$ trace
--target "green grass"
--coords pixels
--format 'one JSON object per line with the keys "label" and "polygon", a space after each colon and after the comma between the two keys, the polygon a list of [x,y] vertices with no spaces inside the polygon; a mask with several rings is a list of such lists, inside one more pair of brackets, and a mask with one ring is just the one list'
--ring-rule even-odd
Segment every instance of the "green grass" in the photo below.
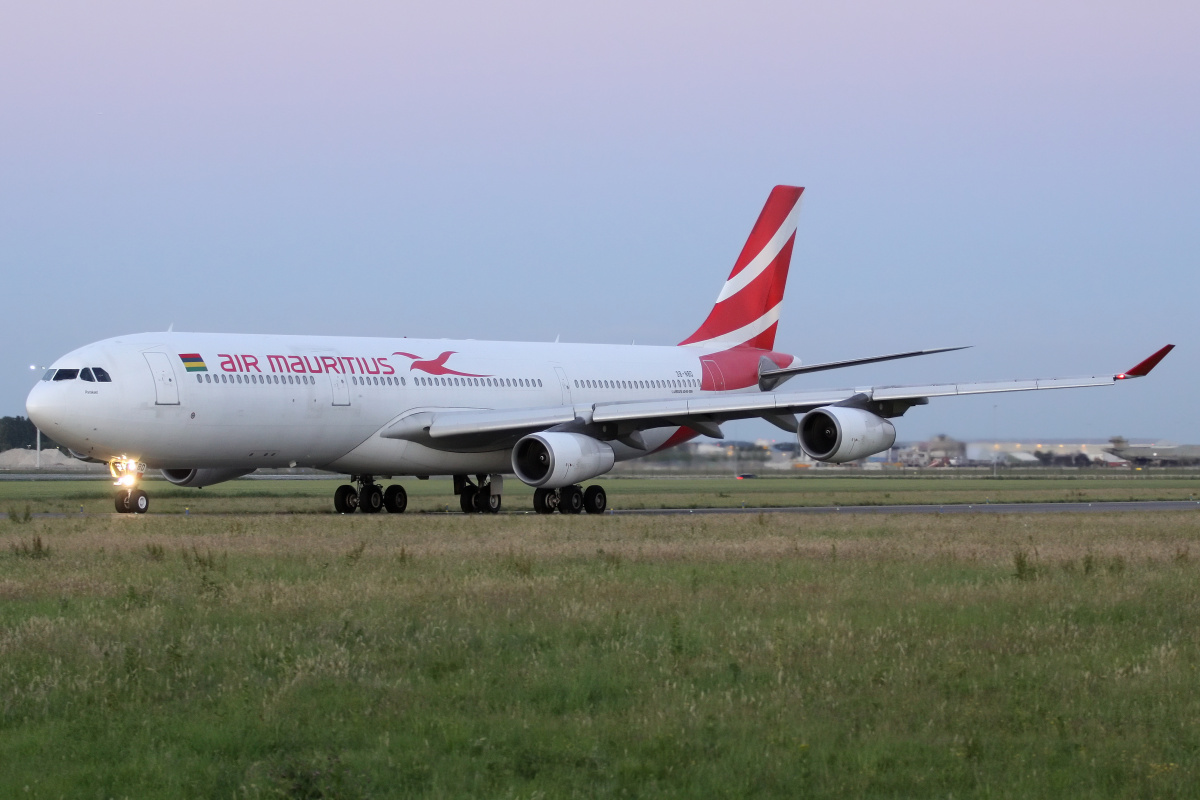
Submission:
{"label": "green grass", "polygon": [[[1037,502],[1087,502],[1137,500],[1184,500],[1200,498],[1200,475],[1193,477],[1088,476],[1039,478],[929,477],[798,477],[743,480],[729,479],[602,478],[612,509],[731,507],[764,507]],[[332,495],[340,480],[254,480],[235,480],[202,489],[179,488],[157,479],[142,483],[151,498],[152,513],[255,513],[332,514]],[[33,513],[106,513],[112,511],[113,488],[107,480],[79,480],[71,481],[0,481],[0,512],[22,515],[27,505]],[[433,513],[458,510],[458,501],[445,478],[425,481],[404,479],[411,511]],[[511,477],[505,481],[505,511],[531,511],[533,490]]]}
{"label": "green grass", "polygon": [[1172,512],[1140,515],[814,517],[776,514],[700,518],[484,516],[85,516],[0,523],[0,796],[211,797],[546,797],[845,796],[1192,797],[1198,781],[1200,628],[1200,517]]}

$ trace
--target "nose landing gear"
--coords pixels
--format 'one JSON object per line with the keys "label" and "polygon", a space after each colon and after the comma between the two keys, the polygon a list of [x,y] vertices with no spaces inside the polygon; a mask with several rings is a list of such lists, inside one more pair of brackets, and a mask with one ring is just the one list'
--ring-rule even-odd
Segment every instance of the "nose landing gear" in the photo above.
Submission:
{"label": "nose landing gear", "polygon": [[117,513],[130,513],[143,514],[148,511],[149,504],[148,495],[136,485],[146,470],[146,464],[133,460],[120,459],[109,462],[110,473],[114,479],[114,484],[117,488],[114,506]]}

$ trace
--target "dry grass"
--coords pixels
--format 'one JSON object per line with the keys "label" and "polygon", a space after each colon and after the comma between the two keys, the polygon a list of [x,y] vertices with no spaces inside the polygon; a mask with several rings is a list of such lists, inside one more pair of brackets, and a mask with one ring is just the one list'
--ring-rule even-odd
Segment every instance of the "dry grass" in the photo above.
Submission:
{"label": "dry grass", "polygon": [[1152,514],[859,516],[769,514],[575,517],[426,515],[76,516],[0,522],[0,659],[0,794],[30,796],[675,796],[928,796],[1186,796],[1200,777],[1195,762],[1200,609],[1194,553],[1200,554],[1200,515],[1166,511]]}

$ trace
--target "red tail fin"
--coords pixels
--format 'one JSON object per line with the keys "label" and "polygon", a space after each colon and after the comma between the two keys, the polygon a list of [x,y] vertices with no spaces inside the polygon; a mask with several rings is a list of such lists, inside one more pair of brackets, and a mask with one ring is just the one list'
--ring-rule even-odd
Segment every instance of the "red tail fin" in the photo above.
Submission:
{"label": "red tail fin", "polygon": [[680,345],[700,345],[722,350],[742,345],[769,350],[773,348],[779,315],[779,309],[784,293],[794,240],[802,187],[776,186],[772,191],[710,314],[697,331],[683,341]]}

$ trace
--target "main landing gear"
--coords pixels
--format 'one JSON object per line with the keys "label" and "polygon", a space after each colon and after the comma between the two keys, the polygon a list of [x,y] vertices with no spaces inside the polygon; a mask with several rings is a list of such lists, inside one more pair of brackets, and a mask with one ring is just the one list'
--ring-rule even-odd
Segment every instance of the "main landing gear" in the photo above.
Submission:
{"label": "main landing gear", "polygon": [[461,510],[465,513],[498,513],[502,505],[503,476],[497,474],[476,476],[477,483],[472,483],[469,476],[461,475],[454,476],[454,491],[459,497]]}
{"label": "main landing gear", "polygon": [[356,509],[366,513],[376,513],[385,510],[391,513],[403,513],[407,506],[407,495],[403,487],[398,484],[389,485],[385,490],[374,482],[374,477],[369,475],[351,476],[351,480],[357,483],[357,489],[352,485],[340,485],[335,492],[334,499],[335,512],[340,514],[353,513]]}
{"label": "main landing gear", "polygon": [[556,489],[537,488],[534,493],[533,504],[535,512],[542,514],[552,513],[556,510],[564,514],[578,514],[584,511],[594,514],[602,514],[607,508],[606,492],[600,485],[593,485],[584,490],[580,485],[572,485]]}
{"label": "main landing gear", "polygon": [[114,479],[114,484],[117,488],[114,505],[117,513],[130,513],[143,514],[147,512],[149,507],[148,495],[136,485],[146,470],[145,464],[134,460],[121,459],[109,462],[110,473]]}

